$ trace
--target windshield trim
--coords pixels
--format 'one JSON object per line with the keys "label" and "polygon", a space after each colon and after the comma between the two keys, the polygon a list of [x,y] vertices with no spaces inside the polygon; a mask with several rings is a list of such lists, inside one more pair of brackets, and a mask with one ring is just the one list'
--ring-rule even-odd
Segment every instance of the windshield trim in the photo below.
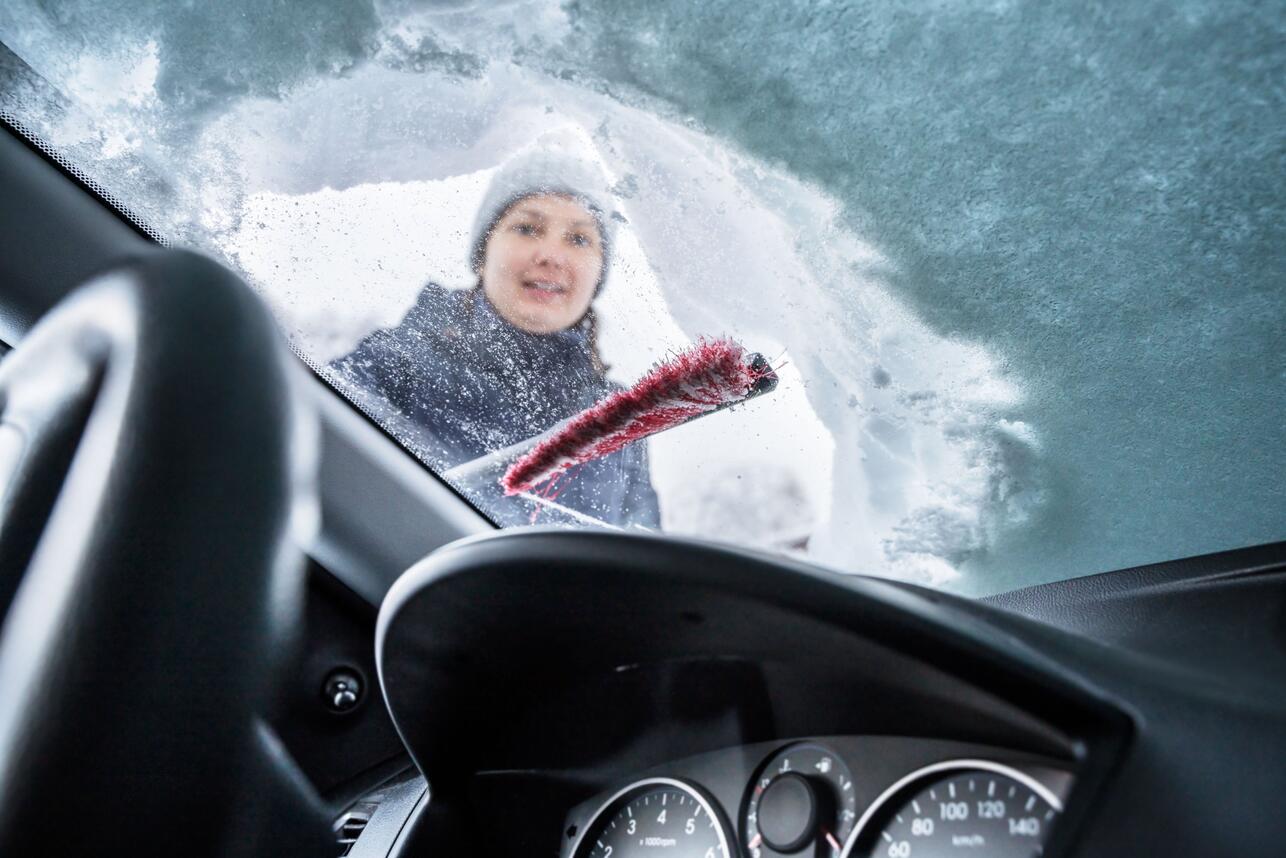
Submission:
{"label": "windshield trim", "polygon": [[120,199],[73,162],[45,142],[8,109],[0,108],[0,126],[55,169],[80,189],[88,194],[142,237],[162,247],[173,247],[172,243],[164,236],[147,224]]}

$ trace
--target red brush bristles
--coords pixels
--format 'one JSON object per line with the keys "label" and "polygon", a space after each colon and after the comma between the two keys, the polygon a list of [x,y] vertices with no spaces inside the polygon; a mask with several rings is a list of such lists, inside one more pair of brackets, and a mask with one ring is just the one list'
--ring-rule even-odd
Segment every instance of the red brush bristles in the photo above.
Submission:
{"label": "red brush bristles", "polygon": [[658,364],[633,387],[615,393],[572,418],[560,431],[538,444],[509,468],[500,482],[507,495],[533,491],[535,487],[577,465],[605,456],[645,437],[673,427],[702,414],[745,400],[760,379],[772,372],[768,367],[751,366],[752,354],[730,338],[708,340],[703,338],[688,350]]}

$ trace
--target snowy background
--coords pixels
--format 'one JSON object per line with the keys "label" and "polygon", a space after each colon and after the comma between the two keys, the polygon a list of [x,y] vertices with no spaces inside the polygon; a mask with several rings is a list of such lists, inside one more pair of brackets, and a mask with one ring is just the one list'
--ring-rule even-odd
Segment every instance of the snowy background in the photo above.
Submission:
{"label": "snowy background", "polygon": [[668,530],[804,551],[824,564],[977,593],[1286,537],[1286,263],[1284,226],[1286,14],[1279,3],[1044,4],[1032,2],[882,3],[346,2],[265,6],[245,0],[180,8],[129,3],[9,1],[0,11],[5,107],[95,175],[162,234],[221,255],[260,288],[301,350],[320,362],[341,354],[373,327],[396,323],[426,280],[467,286],[466,232],[491,170],[527,146],[551,139],[597,162],[613,178],[627,221],[602,299],[604,353],[622,382],[699,334],[731,334],[783,364],[783,387],[767,398],[653,439],[653,473]]}

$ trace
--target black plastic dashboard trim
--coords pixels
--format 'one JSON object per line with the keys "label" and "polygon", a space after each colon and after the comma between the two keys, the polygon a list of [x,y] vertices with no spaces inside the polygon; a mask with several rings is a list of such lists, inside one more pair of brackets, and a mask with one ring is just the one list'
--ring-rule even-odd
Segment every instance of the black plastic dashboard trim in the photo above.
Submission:
{"label": "black plastic dashboard trim", "polygon": [[[874,642],[886,652],[917,660],[1055,728],[1066,737],[1063,758],[1079,783],[1066,807],[1064,830],[1076,831],[1135,731],[1136,717],[1122,700],[1049,654],[1044,645],[1053,638],[1072,651],[1082,644],[1060,632],[966,600],[874,579],[839,575],[779,558],[698,542],[625,534],[527,530],[466,539],[432,555],[401,578],[386,598],[377,626],[377,662],[386,701],[413,759],[434,785],[440,814],[466,813],[467,785],[479,740],[504,727],[478,716],[488,705],[518,717],[525,689],[551,689],[558,680],[549,663],[562,675],[605,673],[617,666],[686,657],[771,658],[774,642],[755,641],[750,625],[765,617],[781,621],[781,646],[829,642],[833,649],[816,655],[857,669],[862,647]],[[1060,855],[1072,838],[1062,838],[1047,854]],[[436,848],[459,847],[444,840]]]}

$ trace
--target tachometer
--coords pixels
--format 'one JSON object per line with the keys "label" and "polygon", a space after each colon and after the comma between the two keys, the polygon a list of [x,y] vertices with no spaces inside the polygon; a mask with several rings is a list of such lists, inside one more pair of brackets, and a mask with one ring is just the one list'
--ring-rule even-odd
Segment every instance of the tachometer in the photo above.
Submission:
{"label": "tachometer", "polygon": [[859,822],[844,852],[845,858],[957,858],[964,855],[991,858],[1029,858],[1043,853],[1047,831],[1061,810],[1061,801],[1048,788],[1029,776],[1007,766],[980,760],[962,760],[932,765],[905,777],[880,796]]}
{"label": "tachometer", "polygon": [[664,855],[668,858],[733,858],[726,828],[714,804],[695,787],[680,781],[666,778],[653,778],[634,783],[612,796],[597,812],[573,851],[574,858],[639,858]]}

